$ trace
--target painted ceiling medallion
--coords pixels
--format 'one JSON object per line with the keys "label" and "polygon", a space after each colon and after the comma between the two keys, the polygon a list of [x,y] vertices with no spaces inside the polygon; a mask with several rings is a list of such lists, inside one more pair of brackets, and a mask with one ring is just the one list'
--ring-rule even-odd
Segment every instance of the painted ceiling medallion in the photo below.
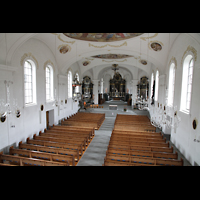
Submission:
{"label": "painted ceiling medallion", "polygon": [[118,41],[127,39],[136,37],[141,35],[144,33],[62,33],[66,36],[75,39],[90,41],[95,42],[107,42]]}
{"label": "painted ceiling medallion", "polygon": [[140,61],[143,65],[147,65],[147,61],[145,60],[140,60]]}
{"label": "painted ceiling medallion", "polygon": [[85,61],[82,63],[84,67],[85,66],[86,66],[90,64],[90,61]]}
{"label": "painted ceiling medallion", "polygon": [[162,49],[162,45],[157,42],[152,42],[154,43],[150,43],[152,44],[150,45],[153,50],[156,51],[161,51]]}
{"label": "painted ceiling medallion", "polygon": [[59,47],[59,50],[61,54],[65,54],[72,49],[71,48],[69,45],[61,45],[63,46]]}
{"label": "painted ceiling medallion", "polygon": [[92,56],[93,58],[108,59],[121,59],[126,58],[133,57],[133,56],[122,54],[102,54],[100,55]]}

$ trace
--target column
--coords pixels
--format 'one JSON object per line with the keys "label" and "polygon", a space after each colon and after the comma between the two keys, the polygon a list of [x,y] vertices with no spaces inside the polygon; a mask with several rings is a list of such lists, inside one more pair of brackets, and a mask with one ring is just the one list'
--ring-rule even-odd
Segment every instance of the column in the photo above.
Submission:
{"label": "column", "polygon": [[132,106],[136,103],[137,93],[137,89],[138,79],[134,80],[133,80],[130,82],[132,86]]}
{"label": "column", "polygon": [[98,84],[99,80],[92,80],[93,84],[94,84],[93,87],[94,100],[94,104],[98,104]]}

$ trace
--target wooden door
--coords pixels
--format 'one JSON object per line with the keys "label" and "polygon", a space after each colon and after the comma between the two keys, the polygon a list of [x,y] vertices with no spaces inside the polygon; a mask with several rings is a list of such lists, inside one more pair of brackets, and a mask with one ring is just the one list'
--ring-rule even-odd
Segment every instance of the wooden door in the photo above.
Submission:
{"label": "wooden door", "polygon": [[49,111],[46,111],[46,129],[49,129]]}

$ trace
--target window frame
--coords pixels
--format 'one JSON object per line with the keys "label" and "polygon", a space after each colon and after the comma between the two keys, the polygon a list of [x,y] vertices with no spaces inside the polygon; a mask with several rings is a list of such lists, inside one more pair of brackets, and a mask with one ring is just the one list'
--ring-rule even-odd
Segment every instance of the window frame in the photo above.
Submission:
{"label": "window frame", "polygon": [[[186,110],[190,111],[191,100],[192,92],[193,78],[194,62],[194,58],[192,57],[189,62],[188,70],[187,85],[186,100]],[[192,69],[192,73],[191,73],[190,69],[191,71],[191,62],[193,62]],[[190,88],[190,92],[188,92],[189,86]],[[187,103],[188,104],[189,101],[189,107],[188,107]],[[191,82],[190,80],[191,78]],[[191,94],[188,94],[189,93]]]}
{"label": "window frame", "polygon": [[[24,97],[24,106],[27,107],[35,105],[37,105],[36,87],[36,65],[32,59],[29,58],[24,60],[23,69],[23,74],[24,80],[23,78],[23,83],[24,89],[23,87]],[[27,63],[31,66],[31,75],[26,73],[27,71],[26,67]],[[26,79],[31,78],[31,81],[29,82],[25,81],[25,76],[27,76]],[[27,95],[27,91],[25,90],[31,90],[31,94]],[[28,95],[30,99],[30,95],[31,97],[31,101],[27,101],[27,99]],[[27,84],[29,84],[28,88],[27,85]],[[30,86],[31,84],[31,88]]]}
{"label": "window frame", "polygon": [[[153,89],[154,77],[154,73],[152,71],[151,78],[151,98],[153,94]],[[155,97],[154,96],[154,98],[155,98]]]}
{"label": "window frame", "polygon": [[[180,111],[186,114],[190,114],[191,108],[192,95],[193,85],[193,78],[195,62],[194,56],[190,53],[189,53],[185,55],[184,60],[182,66],[182,79],[181,92],[180,107]],[[193,59],[192,75],[191,82],[191,90],[189,95],[188,93],[188,88],[189,76],[190,64]],[[189,108],[187,105],[188,97],[189,99]]]}
{"label": "window frame", "polygon": [[155,101],[158,101],[158,97],[159,85],[159,72],[157,69],[155,79]]}
{"label": "window frame", "polygon": [[68,74],[67,78],[68,76],[68,98],[72,98],[72,72],[70,69],[67,74]]}
{"label": "window frame", "polygon": [[[54,72],[53,67],[49,64],[48,63],[45,67],[45,90],[46,96],[45,94],[46,98],[46,102],[50,102],[54,101]],[[49,91],[49,96],[47,97],[47,69],[49,69],[49,75],[48,79],[49,77],[49,81],[48,85],[49,83],[49,87],[48,89],[49,89],[48,93]]]}
{"label": "window frame", "polygon": [[176,70],[176,66],[174,62],[173,61],[170,65],[169,72],[168,88],[168,101],[167,103],[169,107],[173,107],[174,103],[175,86],[175,81],[176,73],[175,68]]}

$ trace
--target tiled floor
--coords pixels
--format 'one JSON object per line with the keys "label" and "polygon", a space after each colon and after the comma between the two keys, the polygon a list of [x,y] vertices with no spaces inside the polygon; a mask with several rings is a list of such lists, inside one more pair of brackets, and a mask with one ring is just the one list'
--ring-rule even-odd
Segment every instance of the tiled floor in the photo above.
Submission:
{"label": "tiled floor", "polygon": [[[103,113],[105,113],[105,119],[99,130],[95,130],[95,136],[78,163],[77,166],[102,166],[104,162],[104,157],[106,156],[107,146],[108,146],[111,134],[114,127],[114,124],[116,117],[117,114],[121,114],[140,115],[149,115],[148,111],[145,111],[133,110],[131,106],[126,106],[127,104],[122,101],[108,101],[110,102],[106,102],[102,105],[105,107],[101,108],[90,108],[86,110],[86,112]],[[178,157],[179,159],[182,157],[184,161],[184,166],[189,166],[191,165],[172,143],[169,144],[174,146],[174,151],[175,153],[175,149],[178,153]],[[118,105],[118,106],[117,110],[109,110],[109,105]],[[124,106],[128,107],[126,112],[124,112]]]}

